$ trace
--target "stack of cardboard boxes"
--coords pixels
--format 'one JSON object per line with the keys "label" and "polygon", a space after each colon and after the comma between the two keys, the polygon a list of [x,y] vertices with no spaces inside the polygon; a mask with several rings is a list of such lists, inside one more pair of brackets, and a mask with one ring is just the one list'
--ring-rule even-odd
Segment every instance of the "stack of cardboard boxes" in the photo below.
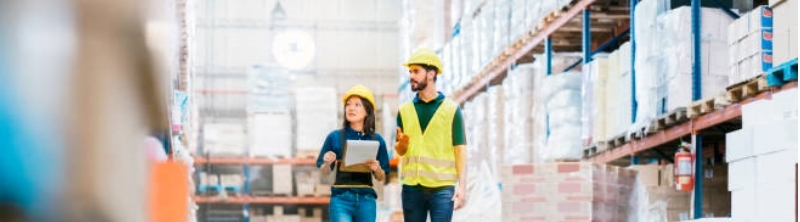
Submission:
{"label": "stack of cardboard boxes", "polygon": [[727,134],[726,139],[727,148],[726,157],[729,167],[730,177],[728,188],[732,193],[732,217],[737,220],[746,221],[793,221],[795,217],[796,176],[795,169],[797,162],[798,135],[797,120],[798,113],[797,96],[797,88],[773,95],[771,100],[767,99],[757,101],[744,105],[742,109],[743,121],[743,129]]}
{"label": "stack of cardboard boxes", "polygon": [[774,37],[773,41],[774,45],[773,61],[775,65],[779,65],[793,59],[798,58],[798,0],[770,0],[769,4],[774,13]]}
{"label": "stack of cardboard boxes", "polygon": [[728,38],[730,71],[729,82],[732,85],[752,78],[772,68],[773,46],[773,10],[766,6],[759,6],[733,22],[728,27]]}
{"label": "stack of cardboard boxes", "polygon": [[[646,201],[646,207],[650,213],[644,217],[640,216],[640,221],[652,221],[661,218],[666,218],[667,221],[674,221],[687,220],[691,218],[691,209],[692,207],[691,192],[676,190],[674,182],[674,164],[668,164],[662,165],[654,164],[648,165],[635,165],[627,168],[637,171],[638,178],[641,182],[646,193],[640,201]],[[703,185],[703,212],[705,217],[723,217],[730,214],[730,203],[731,197],[729,192],[724,188],[728,182],[727,166],[720,164],[704,166]]]}
{"label": "stack of cardboard boxes", "polygon": [[503,221],[627,221],[629,203],[636,175],[635,171],[622,168],[602,165],[586,162],[561,162],[559,163],[529,164],[506,166],[502,170],[503,185],[502,196],[502,209]]}

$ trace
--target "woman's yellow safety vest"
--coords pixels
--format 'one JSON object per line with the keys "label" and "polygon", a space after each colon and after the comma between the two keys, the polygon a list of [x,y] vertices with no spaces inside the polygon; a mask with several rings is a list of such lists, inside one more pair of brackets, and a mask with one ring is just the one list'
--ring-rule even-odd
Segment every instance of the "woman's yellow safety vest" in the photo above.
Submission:
{"label": "woman's yellow safety vest", "polygon": [[403,183],[407,185],[421,185],[427,187],[435,187],[450,186],[455,184],[458,177],[455,162],[455,155],[452,137],[452,127],[457,105],[448,99],[444,100],[432,117],[423,134],[419,121],[418,115],[412,102],[405,103],[400,107],[399,111],[402,121],[404,133],[409,136],[409,143],[407,151],[402,160],[402,167]]}

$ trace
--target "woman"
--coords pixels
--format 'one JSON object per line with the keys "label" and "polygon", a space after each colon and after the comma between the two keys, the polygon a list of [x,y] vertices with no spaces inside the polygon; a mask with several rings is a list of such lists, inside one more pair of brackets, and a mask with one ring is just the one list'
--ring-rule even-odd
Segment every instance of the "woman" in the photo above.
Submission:
{"label": "woman", "polygon": [[[376,218],[376,201],[377,195],[372,188],[372,176],[379,181],[384,181],[389,170],[388,154],[385,142],[381,136],[375,132],[375,105],[373,93],[363,85],[356,85],[348,91],[342,99],[345,111],[342,129],[333,131],[327,136],[316,163],[323,175],[329,175],[335,167],[336,181],[332,187],[330,205],[330,216],[332,222],[347,221],[355,221],[374,222]],[[365,162],[371,172],[367,173],[345,172],[338,170],[341,166],[338,162],[342,159],[345,140],[375,140],[379,142],[379,148],[375,159]]]}

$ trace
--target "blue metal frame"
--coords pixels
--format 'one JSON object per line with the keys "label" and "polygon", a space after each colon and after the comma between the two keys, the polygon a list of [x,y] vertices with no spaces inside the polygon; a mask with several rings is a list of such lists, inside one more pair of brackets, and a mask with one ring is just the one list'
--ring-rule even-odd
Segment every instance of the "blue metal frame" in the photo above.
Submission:
{"label": "blue metal frame", "polygon": [[694,135],[695,157],[695,162],[694,185],[694,207],[694,219],[704,218],[703,211],[703,190],[704,168],[703,147],[702,136],[698,135]]}
{"label": "blue metal frame", "polygon": [[720,2],[717,0],[711,0],[714,4],[729,16],[735,20],[739,18],[740,16],[736,13],[734,12],[730,9],[726,7]]}
{"label": "blue metal frame", "polygon": [[[600,45],[596,50],[592,51],[591,55],[593,56],[595,54],[603,51],[617,44],[621,38],[630,33],[630,29],[627,29],[623,31],[623,32]],[[580,64],[583,63],[583,59],[581,58],[563,70],[563,72],[566,72],[576,67]]]}
{"label": "blue metal frame", "polygon": [[[552,64],[552,60],[553,54],[552,41],[550,37],[549,37],[545,39],[545,50],[544,48],[546,59],[546,75],[550,77],[553,73]],[[549,138],[550,132],[550,124],[549,113],[546,113],[546,124],[546,138]]]}
{"label": "blue metal frame", "polygon": [[631,66],[630,70],[631,80],[631,116],[631,123],[635,123],[637,115],[638,109],[638,103],[636,99],[636,74],[635,70],[636,52],[635,29],[635,7],[638,3],[638,0],[630,0],[630,28],[631,56]]}
{"label": "blue metal frame", "polygon": [[582,30],[582,37],[583,45],[582,43],[583,55],[583,64],[589,64],[592,60],[591,55],[592,57],[591,44],[591,32],[590,28],[591,24],[590,11],[588,8],[583,10],[583,16],[582,21],[583,25]]}
{"label": "blue metal frame", "polygon": [[[702,63],[701,54],[701,0],[691,0],[692,32],[693,49],[692,80],[692,100],[696,101],[702,98],[702,90],[701,61]],[[695,157],[694,194],[694,219],[698,219],[703,217],[703,158],[702,137],[699,135],[694,135]]]}
{"label": "blue metal frame", "polygon": [[[245,179],[243,187],[243,194],[250,194],[250,176],[251,178],[250,171],[250,166],[248,165],[244,165],[243,167]],[[249,212],[249,204],[245,203],[243,206],[244,216],[244,222],[249,222],[250,217]]]}
{"label": "blue metal frame", "polygon": [[545,47],[546,67],[546,73],[548,76],[552,74],[552,50],[553,52],[552,45],[552,40],[548,37],[547,39],[546,37],[544,44],[545,44],[544,48]]}

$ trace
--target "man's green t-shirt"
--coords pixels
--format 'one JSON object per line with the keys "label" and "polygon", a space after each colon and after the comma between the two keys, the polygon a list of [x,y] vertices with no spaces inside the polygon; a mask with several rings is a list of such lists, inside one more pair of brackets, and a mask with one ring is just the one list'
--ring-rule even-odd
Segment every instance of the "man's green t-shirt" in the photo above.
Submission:
{"label": "man's green t-shirt", "polygon": [[[445,97],[440,91],[437,98],[427,103],[420,99],[418,94],[413,100],[414,106],[418,116],[420,125],[423,133],[436,111],[445,99]],[[453,121],[452,130],[452,137],[453,145],[466,145],[466,138],[462,115],[460,108],[457,108]],[[397,127],[403,128],[401,115],[397,114]]]}

